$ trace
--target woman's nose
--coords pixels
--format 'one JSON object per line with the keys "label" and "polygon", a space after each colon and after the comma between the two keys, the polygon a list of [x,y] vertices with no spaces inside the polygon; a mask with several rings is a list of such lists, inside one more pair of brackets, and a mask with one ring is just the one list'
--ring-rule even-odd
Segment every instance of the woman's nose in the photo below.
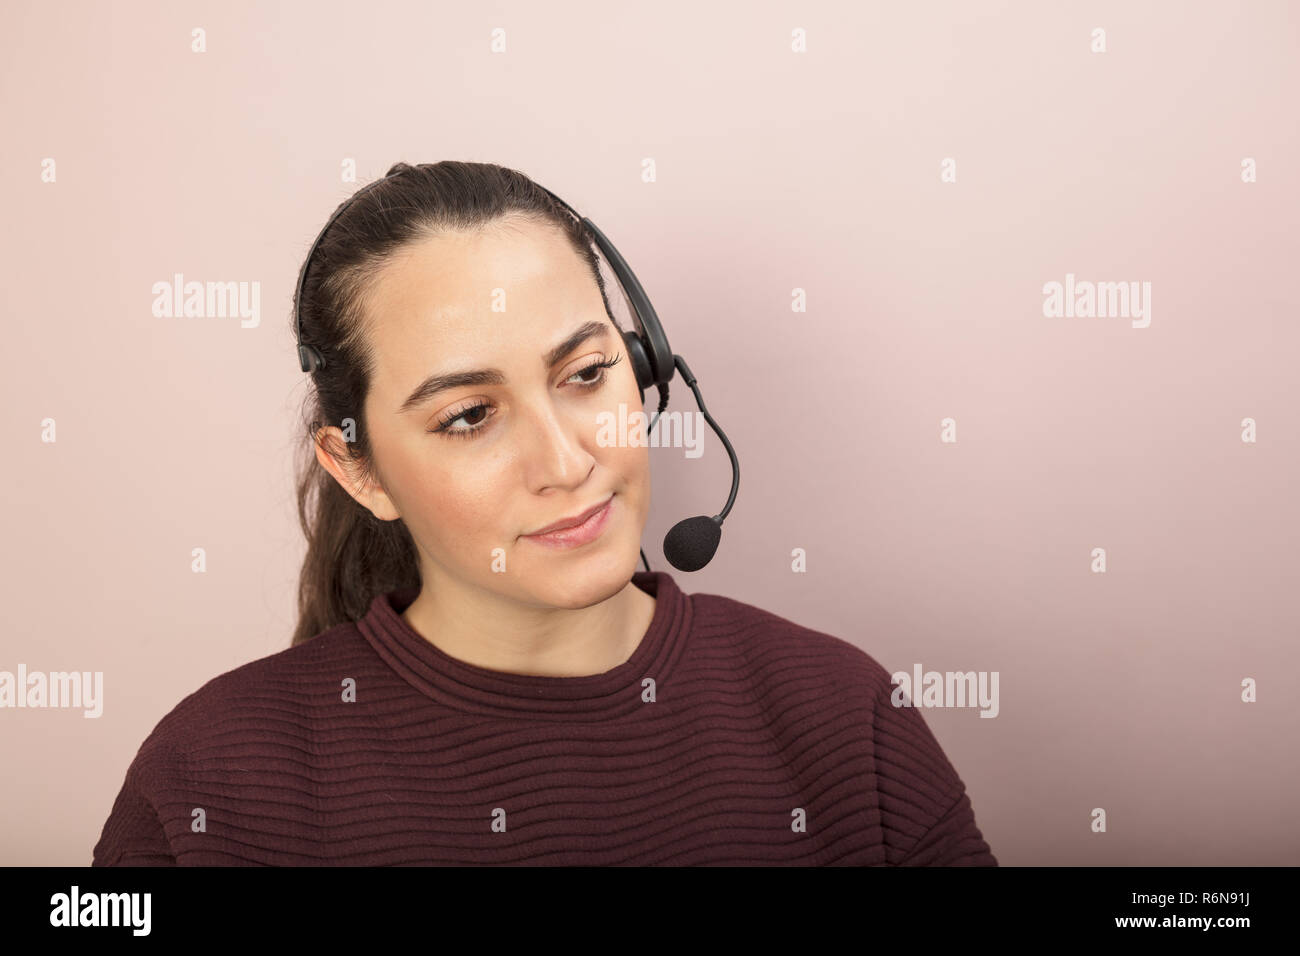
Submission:
{"label": "woman's nose", "polygon": [[581,484],[592,470],[594,459],[585,446],[579,422],[563,415],[552,404],[537,410],[525,425],[530,434],[528,457],[532,485],[536,491],[552,486],[569,487]]}

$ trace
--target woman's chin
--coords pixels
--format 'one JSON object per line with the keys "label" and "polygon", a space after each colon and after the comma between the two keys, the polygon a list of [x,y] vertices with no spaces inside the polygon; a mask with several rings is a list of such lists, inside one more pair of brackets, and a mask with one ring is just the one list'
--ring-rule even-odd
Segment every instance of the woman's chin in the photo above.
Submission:
{"label": "woman's chin", "polygon": [[582,556],[574,554],[565,560],[536,561],[534,567],[523,571],[528,589],[551,606],[572,609],[588,607],[613,597],[627,585],[639,561],[639,552],[633,552],[630,559],[620,550],[609,549]]}

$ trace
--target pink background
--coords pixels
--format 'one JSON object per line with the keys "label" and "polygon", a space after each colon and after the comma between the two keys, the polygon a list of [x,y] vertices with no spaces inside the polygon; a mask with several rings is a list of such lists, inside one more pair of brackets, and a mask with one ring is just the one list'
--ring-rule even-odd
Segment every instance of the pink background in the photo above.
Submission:
{"label": "pink background", "polygon": [[[1300,460],[1296,260],[1300,11],[1291,3],[566,3],[48,3],[9,2],[0,44],[3,79],[4,444],[3,627],[0,669],[104,671],[104,716],[90,721],[74,710],[0,710],[0,864],[86,864],[131,757],[158,719],[210,677],[288,646],[302,541],[294,519],[290,450],[305,385],[288,328],[293,284],[306,249],[336,203],[397,161],[487,160],[523,170],[595,220],[632,264],[742,460],[740,492],[715,561],[699,574],[672,573],[685,591],[722,593],[855,643],[888,668],[999,671],[1000,716],[930,709],[924,715],[967,786],[983,833],[1002,864],[1300,864],[1297,539]],[[662,534],[681,517],[719,510],[729,487],[727,456],[710,432],[702,458],[652,449],[655,490],[645,552],[662,571]],[[151,285],[178,272],[196,280],[260,281],[262,320],[153,318]],[[1042,285],[1066,277],[1152,283],[1152,320],[1044,317]],[[676,379],[671,409],[694,410],[689,391]],[[1107,809],[1108,832],[1090,832],[1091,808]],[[208,573],[190,572],[193,547],[207,549]],[[1108,53],[1090,53],[1092,28],[1106,29]],[[1107,549],[1108,573],[1089,570],[1094,547]],[[191,53],[191,28],[206,29],[207,53]],[[1244,677],[1258,680],[1258,702],[1240,702]],[[1241,182],[1242,158],[1257,160],[1258,183]],[[939,442],[945,417],[957,420],[957,444]],[[807,574],[791,572],[792,549],[807,549]],[[1258,422],[1258,443],[1240,441],[1244,417]],[[806,29],[808,52],[791,53],[792,29]],[[957,182],[939,181],[944,157],[957,160]],[[792,289],[807,290],[808,312],[791,312]],[[57,183],[40,182],[43,158],[57,161]],[[57,420],[57,443],[40,441],[44,418]],[[345,159],[356,159],[358,183],[339,181]],[[506,30],[507,52],[489,52],[495,27]]]}

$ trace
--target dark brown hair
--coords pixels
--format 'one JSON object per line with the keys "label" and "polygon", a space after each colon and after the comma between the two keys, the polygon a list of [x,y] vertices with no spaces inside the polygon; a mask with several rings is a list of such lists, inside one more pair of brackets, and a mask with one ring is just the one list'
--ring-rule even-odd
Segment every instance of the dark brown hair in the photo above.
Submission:
{"label": "dark brown hair", "polygon": [[375,272],[405,245],[448,231],[482,229],[511,214],[558,226],[590,267],[611,321],[616,327],[589,230],[524,174],[495,164],[445,161],[413,166],[399,162],[390,168],[385,179],[358,196],[328,229],[311,257],[299,303],[303,343],[315,347],[325,359],[325,367],[312,372],[302,415],[306,428],[299,441],[296,478],[299,521],[308,542],[298,587],[298,620],[291,644],[299,645],[334,625],[361,618],[376,595],[421,584],[416,547],[403,520],[382,521],[348,494],[317,461],[314,449],[320,427],[354,420],[355,440],[329,447],[338,455],[351,459],[360,479],[382,481],[369,443],[364,410],[373,368],[373,347],[367,339],[363,304]]}

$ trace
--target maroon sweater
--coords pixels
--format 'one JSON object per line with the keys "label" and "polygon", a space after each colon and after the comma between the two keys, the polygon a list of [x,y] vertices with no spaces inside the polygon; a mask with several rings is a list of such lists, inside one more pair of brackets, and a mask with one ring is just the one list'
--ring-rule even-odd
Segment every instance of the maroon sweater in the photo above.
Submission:
{"label": "maroon sweater", "polygon": [[975,822],[965,787],[916,708],[894,708],[888,671],[858,647],[723,596],[683,593],[666,572],[637,572],[632,582],[658,599],[651,626],[630,659],[604,674],[578,677],[527,676],[487,670],[452,658],[415,632],[400,615],[416,590],[378,596],[361,622],[340,624],[303,643],[220,675],[180,702],[149,734],[130,767],[93,853],[93,865],[387,865],[414,864],[650,865],[736,864],[998,865]]}

